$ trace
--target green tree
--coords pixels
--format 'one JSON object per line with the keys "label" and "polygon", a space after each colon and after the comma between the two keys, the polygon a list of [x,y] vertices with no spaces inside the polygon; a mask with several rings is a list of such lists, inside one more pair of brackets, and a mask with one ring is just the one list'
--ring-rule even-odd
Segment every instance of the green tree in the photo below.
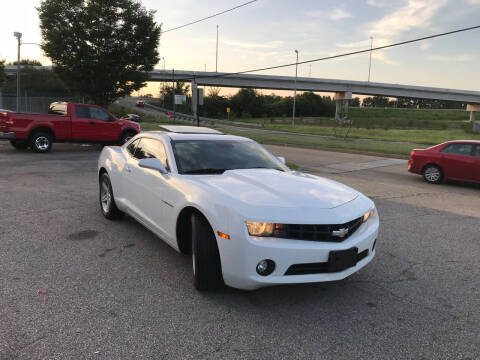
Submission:
{"label": "green tree", "polygon": [[52,61],[55,71],[71,90],[85,96],[88,100],[100,105],[107,106],[115,100],[143,87],[148,79],[148,73],[159,60],[158,47],[161,29],[154,21],[154,12],[146,10],[140,3],[134,0],[104,0],[100,1],[90,0],[42,0],[38,9],[40,20],[40,27],[43,39],[42,48],[45,53]]}
{"label": "green tree", "polygon": [[[37,61],[39,60],[29,59],[21,59],[20,61],[20,65],[37,66],[42,66],[41,62]],[[13,62],[8,63],[8,65],[17,65],[17,61],[13,61]]]}
{"label": "green tree", "polygon": [[5,62],[4,60],[0,60],[0,88],[2,87],[6,80],[5,68],[4,66]]}

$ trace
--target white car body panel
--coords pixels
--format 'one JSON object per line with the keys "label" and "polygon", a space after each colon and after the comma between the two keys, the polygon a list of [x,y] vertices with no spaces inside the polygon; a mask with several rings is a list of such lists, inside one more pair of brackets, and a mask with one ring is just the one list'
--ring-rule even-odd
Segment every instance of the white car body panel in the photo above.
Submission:
{"label": "white car body panel", "polygon": [[[282,172],[271,169],[251,169],[229,170],[220,175],[178,175],[170,139],[226,139],[252,141],[239,137],[223,135],[185,134],[154,132],[145,132],[139,134],[122,147],[105,147],[99,157],[98,170],[105,169],[110,177],[116,203],[119,209],[129,214],[178,251],[176,227],[179,214],[185,207],[193,207],[202,213],[209,222],[216,236],[221,260],[223,277],[226,284],[235,288],[254,289],[266,285],[328,281],[342,279],[354,273],[371,261],[375,254],[374,245],[378,235],[379,218],[373,202],[352,188],[331,180],[298,172]],[[291,224],[343,224],[361,217],[373,208],[376,213],[343,242],[323,242],[264,237],[253,237],[248,234],[245,221],[254,221]],[[368,255],[355,266],[340,272],[302,275],[285,275],[286,270],[293,264],[328,262],[329,251],[349,249],[356,246],[359,252],[368,249]],[[157,171],[138,167],[138,161],[129,155],[126,149],[129,143],[142,136],[154,138],[162,141],[167,152],[170,171],[167,175]],[[273,259],[277,265],[270,276],[260,276],[255,270],[258,262],[263,259]],[[229,234],[230,240],[219,237],[217,231]]]}

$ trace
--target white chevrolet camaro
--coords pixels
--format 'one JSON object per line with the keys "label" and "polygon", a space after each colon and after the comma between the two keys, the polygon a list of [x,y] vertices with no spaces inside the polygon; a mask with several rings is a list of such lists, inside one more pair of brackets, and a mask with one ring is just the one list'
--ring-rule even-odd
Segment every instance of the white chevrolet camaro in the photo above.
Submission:
{"label": "white chevrolet camaro", "polygon": [[224,284],[241,289],[253,289],[268,285],[318,282],[340,280],[356,272],[374,258],[379,225],[379,218],[374,204],[370,199],[351,188],[331,180],[291,170],[284,163],[284,159],[275,157],[266,149],[250,139],[222,134],[212,129],[186,126],[164,126],[164,131],[142,132],[121,147],[113,146],[104,148],[98,161],[100,208],[106,219],[117,219],[126,212],[179,252],[192,255],[194,285],[200,290],[215,289]]}

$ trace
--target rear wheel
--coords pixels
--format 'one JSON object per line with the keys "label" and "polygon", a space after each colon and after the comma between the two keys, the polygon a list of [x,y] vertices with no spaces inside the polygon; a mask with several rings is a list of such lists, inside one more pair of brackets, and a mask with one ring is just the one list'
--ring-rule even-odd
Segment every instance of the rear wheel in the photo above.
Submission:
{"label": "rear wheel", "polygon": [[108,173],[104,172],[100,178],[99,187],[99,196],[100,208],[104,217],[110,220],[114,220],[120,218],[125,214],[117,208],[114,197],[112,187]]}
{"label": "rear wheel", "polygon": [[39,132],[32,135],[29,140],[29,144],[32,151],[38,153],[45,153],[50,152],[52,147],[53,141],[52,137],[49,133],[43,132]]}
{"label": "rear wheel", "polygon": [[428,165],[424,168],[423,172],[424,180],[430,183],[437,184],[441,182],[443,178],[443,174],[441,169],[438,166],[434,165]]}
{"label": "rear wheel", "polygon": [[10,140],[10,143],[14,148],[19,149],[27,149],[28,147],[28,145],[26,141],[20,140]]}
{"label": "rear wheel", "polygon": [[192,232],[192,262],[194,282],[195,287],[200,291],[219,289],[223,284],[221,265],[219,252],[215,236],[211,228],[206,219],[197,214],[192,214],[191,220]]}

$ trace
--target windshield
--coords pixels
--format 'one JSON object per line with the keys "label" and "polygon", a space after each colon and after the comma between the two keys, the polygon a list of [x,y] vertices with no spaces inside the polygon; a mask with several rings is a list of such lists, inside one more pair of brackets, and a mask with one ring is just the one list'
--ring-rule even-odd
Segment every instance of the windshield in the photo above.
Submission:
{"label": "windshield", "polygon": [[248,141],[224,140],[178,140],[172,142],[172,146],[179,174],[220,174],[227,170],[260,168],[275,169],[281,171],[286,171],[289,169],[281,163],[278,159],[257,143]]}

